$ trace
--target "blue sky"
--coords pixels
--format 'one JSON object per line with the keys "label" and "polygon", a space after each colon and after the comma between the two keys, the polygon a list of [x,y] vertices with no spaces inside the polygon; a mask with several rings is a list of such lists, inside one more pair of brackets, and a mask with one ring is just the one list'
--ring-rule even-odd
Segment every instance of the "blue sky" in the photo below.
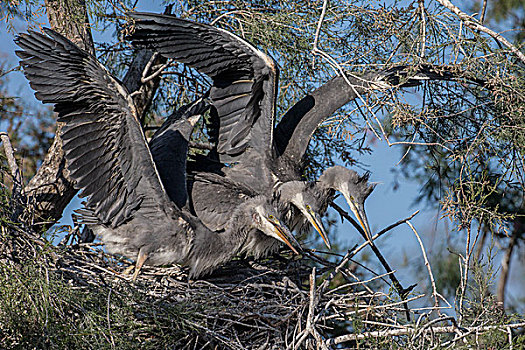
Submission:
{"label": "blue sky", "polygon": [[[398,162],[402,157],[403,150],[401,146],[390,147],[383,141],[374,140],[372,144],[373,154],[361,156],[359,160],[366,165],[371,173],[370,181],[380,183],[367,200],[366,208],[371,228],[373,233],[393,223],[410,215],[417,209],[422,211],[411,221],[423,238],[427,251],[430,255],[434,250],[446,247],[445,237],[429,234],[439,227],[442,231],[453,225],[446,225],[443,220],[438,220],[439,214],[437,210],[414,205],[414,200],[419,192],[419,184],[398,178],[398,188],[394,191],[394,176],[392,172],[392,168],[404,166]],[[404,286],[420,282],[419,278],[425,274],[414,274],[413,267],[416,262],[421,266],[421,253],[413,233],[407,225],[401,225],[379,239],[377,244],[389,262],[392,268],[400,271],[398,276]],[[16,47],[13,42],[13,34],[6,31],[5,23],[1,22],[0,27],[0,54],[8,59],[9,67],[16,67],[18,60],[14,53]],[[35,104],[40,104],[32,96],[32,92],[22,74],[18,72],[13,72],[8,75],[10,91],[22,98],[35,100]],[[515,268],[519,262],[515,258],[511,268],[510,280],[514,286],[510,291],[512,298],[525,295],[518,286],[525,284],[525,280],[520,268]],[[350,246],[363,241],[357,233],[348,223],[338,225],[337,233],[340,240]],[[139,10],[162,12],[162,6],[153,6],[151,2],[139,1]],[[65,212],[63,223],[69,223],[72,209],[78,208],[80,202],[77,197],[71,204]],[[24,22],[16,22],[15,30],[21,32],[27,30]],[[94,31],[94,40],[104,42],[107,36]],[[340,197],[336,202],[343,208],[347,207],[345,202]],[[370,251],[365,250],[360,254],[372,255]],[[428,284],[428,280],[421,281],[422,286]],[[4,127],[0,120],[0,131]]]}

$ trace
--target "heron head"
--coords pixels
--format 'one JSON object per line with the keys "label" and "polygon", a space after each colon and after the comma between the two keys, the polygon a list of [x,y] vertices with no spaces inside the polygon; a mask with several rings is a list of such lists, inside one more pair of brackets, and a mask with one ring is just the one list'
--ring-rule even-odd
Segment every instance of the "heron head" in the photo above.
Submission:
{"label": "heron head", "polygon": [[319,198],[316,197],[309,191],[310,187],[308,183],[301,181],[289,181],[284,183],[280,186],[279,193],[280,199],[281,201],[290,203],[296,207],[305,216],[322,238],[326,246],[331,250],[331,245],[318,212],[319,212],[320,203]]}
{"label": "heron head", "polygon": [[361,176],[354,171],[341,166],[335,166],[326,170],[319,180],[324,182],[324,185],[338,191],[343,195],[356,218],[363,229],[368,239],[371,240],[371,232],[364,207],[364,202],[375,188],[375,184],[371,184],[368,182],[369,174],[368,172]]}
{"label": "heron head", "polygon": [[299,254],[302,249],[299,243],[285,224],[280,220],[276,210],[268,201],[266,201],[256,206],[252,217],[256,228],[265,234],[278,240],[286,244],[295,254]]}

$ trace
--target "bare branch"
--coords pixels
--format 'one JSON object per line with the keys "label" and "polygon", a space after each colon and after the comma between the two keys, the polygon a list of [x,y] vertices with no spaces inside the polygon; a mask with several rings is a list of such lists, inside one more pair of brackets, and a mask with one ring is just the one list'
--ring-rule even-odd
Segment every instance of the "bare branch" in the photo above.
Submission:
{"label": "bare branch", "polygon": [[[376,338],[396,336],[407,335],[417,332],[419,330],[409,327],[405,329],[400,329],[384,331],[379,331],[367,332],[359,334],[350,334],[337,337],[327,341],[327,345],[336,345],[344,342],[360,340],[371,338]],[[524,327],[525,323],[517,323],[515,324],[511,324],[499,326],[490,326],[468,327],[463,328],[470,333],[479,332],[486,332],[494,330],[499,330],[506,333],[508,328],[515,329]],[[431,327],[421,334],[432,333],[457,333],[457,326],[445,326],[443,327]]]}
{"label": "bare branch", "polygon": [[448,0],[437,0],[439,3],[450,10],[460,18],[465,24],[467,26],[473,30],[483,32],[489,35],[493,38],[501,43],[509,49],[525,64],[525,55],[500,34],[482,25],[474,18],[461,11],[459,8],[454,5]]}
{"label": "bare branch", "polygon": [[[163,64],[154,72],[150,75],[149,76],[145,76],[145,74],[143,74],[142,79],[141,77],[141,82],[144,84],[159,76],[164,70],[166,68],[171,64],[171,60],[167,60],[167,62]],[[145,70],[144,70],[144,73],[148,72]],[[153,60],[149,62],[151,62],[154,60],[152,59]]]}
{"label": "bare branch", "polygon": [[[415,211],[412,215],[393,224],[383,229],[374,235],[372,237],[372,241],[374,241],[378,238],[391,230],[396,227],[410,220],[414,217],[419,213],[419,210]],[[360,246],[353,250],[351,255],[353,256],[355,255],[371,243],[368,240],[367,241],[360,245]]]}
{"label": "bare branch", "polygon": [[410,221],[406,221],[407,225],[411,228],[415,235],[420,246],[420,247],[429,276],[431,284],[432,290],[432,296],[434,300],[434,306],[435,310],[439,310],[438,292],[437,291],[434,278],[430,264],[423,244],[419,235],[414,227],[411,223]]}
{"label": "bare branch", "polygon": [[[398,280],[390,266],[377,247],[373,242],[373,240],[369,240],[366,234],[362,228],[347,213],[335,203],[331,203],[332,207],[337,210],[340,215],[352,223],[360,233],[365,241],[368,241],[372,250],[386,271],[401,299],[405,299],[408,294],[416,285],[413,285],[406,289],[402,287],[401,283]],[[404,306],[406,309],[406,314],[407,320],[410,320],[410,315],[408,305],[406,302]]]}

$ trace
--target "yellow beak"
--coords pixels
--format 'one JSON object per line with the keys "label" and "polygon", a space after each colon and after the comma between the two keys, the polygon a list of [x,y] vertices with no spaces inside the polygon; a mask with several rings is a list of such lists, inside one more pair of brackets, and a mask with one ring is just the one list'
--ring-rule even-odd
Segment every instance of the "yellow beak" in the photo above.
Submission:
{"label": "yellow beak", "polygon": [[328,249],[331,249],[331,245],[325,230],[324,229],[320,216],[315,212],[311,209],[308,205],[305,211],[306,216],[309,221],[320,235]]}
{"label": "yellow beak", "polygon": [[302,249],[299,243],[289,230],[279,219],[275,218],[267,218],[272,223],[274,227],[274,231],[279,239],[289,247],[295,254],[299,254],[298,250],[291,244],[291,240],[297,246],[299,250],[303,250]]}
{"label": "yellow beak", "polygon": [[342,192],[351,210],[357,219],[359,223],[363,229],[367,238],[371,242],[372,240],[372,236],[367,217],[364,208],[364,203],[358,203],[351,197],[346,193]]}

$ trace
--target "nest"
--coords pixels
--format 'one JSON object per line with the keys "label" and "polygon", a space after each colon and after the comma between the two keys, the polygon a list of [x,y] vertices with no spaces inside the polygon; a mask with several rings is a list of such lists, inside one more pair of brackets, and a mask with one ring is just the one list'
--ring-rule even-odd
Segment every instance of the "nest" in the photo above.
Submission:
{"label": "nest", "polygon": [[[0,261],[18,264],[23,261],[38,259],[47,276],[51,274],[73,288],[84,293],[100,295],[107,303],[102,312],[108,332],[104,339],[115,348],[114,335],[125,333],[142,347],[184,349],[216,348],[235,349],[321,349],[372,347],[379,348],[391,347],[422,348],[442,345],[473,334],[474,330],[458,327],[452,316],[438,315],[439,307],[408,309],[407,303],[424,295],[408,294],[401,299],[395,292],[385,293],[383,280],[388,278],[385,274],[363,280],[356,271],[356,265],[352,260],[354,249],[330,261],[312,251],[298,259],[282,252],[264,260],[237,259],[223,266],[210,275],[198,280],[189,280],[185,269],[176,266],[161,268],[144,266],[136,282],[131,281],[132,262],[106,254],[100,244],[61,244],[57,247],[49,245],[46,241],[14,225],[3,229]],[[132,326],[124,324],[114,316],[115,309],[124,307],[131,311],[127,315]]]}

